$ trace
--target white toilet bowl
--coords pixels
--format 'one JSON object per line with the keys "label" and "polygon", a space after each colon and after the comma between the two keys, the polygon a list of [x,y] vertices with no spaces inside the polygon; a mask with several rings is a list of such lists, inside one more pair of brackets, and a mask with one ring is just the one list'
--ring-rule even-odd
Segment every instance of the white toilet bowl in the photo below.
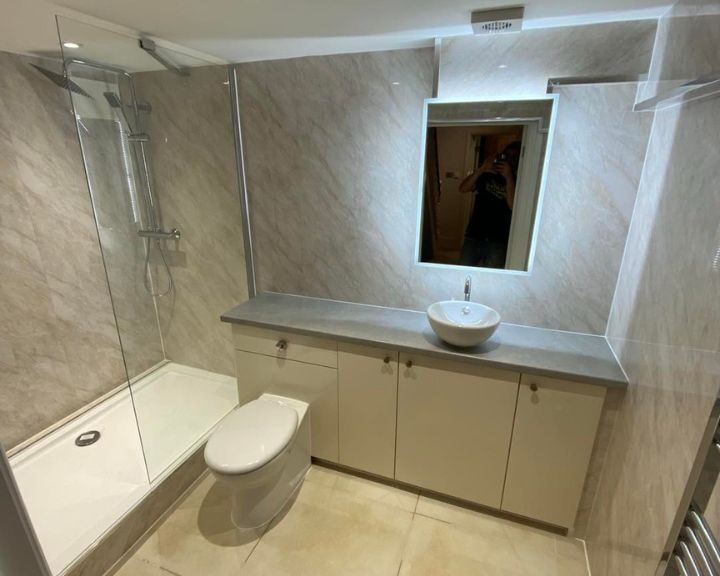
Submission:
{"label": "white toilet bowl", "polygon": [[277,514],[299,486],[310,465],[310,432],[307,404],[301,401],[268,394],[238,408],[226,416],[211,435],[204,452],[206,463],[218,481],[228,484],[232,490],[232,521],[238,528],[257,528],[265,525]]}

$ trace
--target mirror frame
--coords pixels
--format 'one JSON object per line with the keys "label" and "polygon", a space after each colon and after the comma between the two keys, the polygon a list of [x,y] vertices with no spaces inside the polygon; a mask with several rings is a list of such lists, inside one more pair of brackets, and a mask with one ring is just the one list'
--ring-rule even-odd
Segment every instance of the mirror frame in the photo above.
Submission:
{"label": "mirror frame", "polygon": [[[420,153],[419,188],[415,238],[414,264],[418,266],[439,269],[457,269],[468,273],[477,272],[485,272],[526,276],[531,275],[533,270],[549,169],[557,120],[559,94],[544,94],[531,98],[515,98],[507,100],[484,100],[463,98],[459,99],[449,98],[425,98],[423,105],[421,146]],[[488,268],[429,262],[421,261],[423,222],[423,213],[426,152],[428,125],[428,107],[433,104],[492,103],[535,101],[547,100],[551,105],[551,116],[547,131],[547,138],[538,191],[538,201],[532,228],[530,249],[528,259],[527,270]]]}

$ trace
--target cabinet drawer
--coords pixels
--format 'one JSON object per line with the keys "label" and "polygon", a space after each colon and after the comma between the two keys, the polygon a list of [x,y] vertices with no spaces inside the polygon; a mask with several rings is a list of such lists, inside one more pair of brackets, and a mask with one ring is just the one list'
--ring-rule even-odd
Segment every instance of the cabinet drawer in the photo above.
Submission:
{"label": "cabinet drawer", "polygon": [[602,387],[523,374],[520,387],[502,507],[506,511],[559,526],[572,528],[583,487],[606,392]]}
{"label": "cabinet drawer", "polygon": [[337,364],[337,343],[331,340],[300,335],[284,332],[239,325],[233,325],[233,341],[235,349],[270,356],[336,368]]}
{"label": "cabinet drawer", "polygon": [[311,452],[313,456],[332,462],[338,462],[338,404],[337,369],[242,351],[236,351],[239,396],[242,404],[265,393],[269,393],[296,399],[306,402],[310,405],[310,423],[312,448]]}

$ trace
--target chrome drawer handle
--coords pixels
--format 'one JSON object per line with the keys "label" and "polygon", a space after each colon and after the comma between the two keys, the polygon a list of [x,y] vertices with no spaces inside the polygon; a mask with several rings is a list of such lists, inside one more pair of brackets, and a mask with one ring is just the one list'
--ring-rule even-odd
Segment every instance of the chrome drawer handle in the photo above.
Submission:
{"label": "chrome drawer handle", "polygon": [[276,347],[277,349],[282,351],[287,349],[287,341],[283,339],[281,339],[276,343]]}

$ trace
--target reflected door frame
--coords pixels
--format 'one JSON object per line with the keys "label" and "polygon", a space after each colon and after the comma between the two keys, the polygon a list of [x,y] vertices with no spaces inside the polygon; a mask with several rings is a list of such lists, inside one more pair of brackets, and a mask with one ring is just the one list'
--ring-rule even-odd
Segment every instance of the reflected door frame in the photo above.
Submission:
{"label": "reflected door frame", "polygon": [[[528,266],[528,262],[534,226],[534,215],[538,203],[539,189],[538,181],[543,164],[542,154],[544,142],[544,137],[538,121],[524,122],[520,160],[518,169],[515,196],[506,256],[506,269],[524,270]],[[529,169],[532,165],[540,168],[535,170]]]}

